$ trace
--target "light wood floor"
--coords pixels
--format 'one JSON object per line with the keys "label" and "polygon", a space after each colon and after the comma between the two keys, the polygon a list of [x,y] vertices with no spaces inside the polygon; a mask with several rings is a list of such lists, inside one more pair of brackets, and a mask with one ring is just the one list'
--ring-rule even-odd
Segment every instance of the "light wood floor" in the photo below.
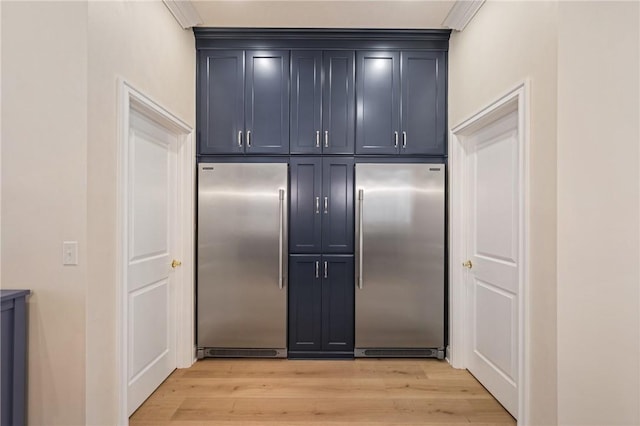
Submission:
{"label": "light wood floor", "polygon": [[175,371],[130,418],[130,426],[175,426],[234,425],[257,426],[329,425],[334,426],[361,425],[477,425],[515,425],[515,421],[467,371],[453,369],[445,361],[429,360],[389,360],[363,359],[342,361],[278,360],[209,360],[198,361],[192,368]]}

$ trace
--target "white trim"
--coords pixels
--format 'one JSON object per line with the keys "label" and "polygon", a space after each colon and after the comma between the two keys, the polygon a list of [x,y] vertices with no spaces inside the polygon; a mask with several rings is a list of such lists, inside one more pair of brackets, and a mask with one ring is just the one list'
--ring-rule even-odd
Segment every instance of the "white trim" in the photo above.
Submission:
{"label": "white trim", "polygon": [[474,115],[457,125],[450,131],[449,160],[450,246],[449,250],[450,310],[450,344],[448,358],[454,368],[466,368],[468,361],[465,357],[468,340],[467,326],[468,321],[466,305],[468,299],[461,265],[465,251],[465,219],[463,215],[465,187],[464,146],[465,137],[487,124],[513,111],[518,111],[518,140],[520,156],[520,230],[520,257],[518,336],[518,425],[529,425],[529,409],[530,361],[529,357],[530,339],[530,326],[529,317],[530,307],[529,270],[529,236],[530,222],[529,207],[530,203],[529,166],[530,155],[529,116],[530,82],[525,80]]}
{"label": "white trim", "polygon": [[191,1],[187,0],[163,0],[163,2],[183,29],[187,29],[199,25],[203,23],[203,21],[197,10]]}
{"label": "white trim", "polygon": [[463,31],[464,29],[472,19],[483,4],[484,4],[485,0],[457,0],[442,23],[443,26],[457,31]]}
{"label": "white trim", "polygon": [[181,119],[135,88],[124,79],[118,78],[118,133],[117,144],[118,148],[116,222],[117,231],[115,235],[116,241],[116,359],[118,395],[118,425],[128,425],[127,402],[127,321],[126,272],[125,246],[127,205],[126,190],[130,116],[132,109],[144,115],[176,135],[178,140],[178,189],[180,201],[176,221],[183,226],[176,232],[179,236],[176,245],[179,249],[183,265],[180,272],[181,276],[179,281],[181,288],[176,288],[176,361],[178,369],[190,366],[194,362],[195,344],[193,336],[194,324],[194,284],[193,273],[194,255],[193,250],[195,225],[194,220],[195,208],[194,201],[195,175],[193,129]]}

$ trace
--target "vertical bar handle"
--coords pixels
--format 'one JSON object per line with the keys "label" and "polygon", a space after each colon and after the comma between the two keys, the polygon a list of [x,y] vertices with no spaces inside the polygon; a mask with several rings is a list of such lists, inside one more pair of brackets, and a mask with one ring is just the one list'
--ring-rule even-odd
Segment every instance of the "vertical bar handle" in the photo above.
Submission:
{"label": "vertical bar handle", "polygon": [[363,289],[363,229],[364,193],[363,189],[358,189],[359,211],[359,218],[358,241],[358,285],[359,289]]}
{"label": "vertical bar handle", "polygon": [[402,146],[404,148],[406,148],[407,144],[407,136],[406,131],[403,131],[402,134],[403,139]]}
{"label": "vertical bar handle", "polygon": [[246,139],[247,145],[247,147],[251,148],[251,131],[247,131]]}
{"label": "vertical bar handle", "polygon": [[316,147],[319,148],[320,148],[320,131],[316,131]]}
{"label": "vertical bar handle", "polygon": [[237,139],[238,147],[242,147],[243,146],[242,137],[242,130],[241,130],[239,131],[238,132],[238,137]]}
{"label": "vertical bar handle", "polygon": [[285,202],[285,189],[279,189],[279,255],[279,262],[278,283],[279,289],[283,289],[284,279],[284,246],[283,248],[285,225],[285,220],[284,216],[285,208],[284,202]]}
{"label": "vertical bar handle", "polygon": [[316,279],[319,278],[319,261],[316,261],[315,264],[315,277]]}
{"label": "vertical bar handle", "polygon": [[398,133],[396,130],[394,133],[394,147],[397,148],[398,146]]}
{"label": "vertical bar handle", "polygon": [[320,213],[320,197],[315,197],[315,213],[318,214]]}
{"label": "vertical bar handle", "polygon": [[324,278],[328,278],[328,263],[326,260],[324,263]]}
{"label": "vertical bar handle", "polygon": [[325,148],[328,148],[329,146],[329,137],[328,133],[330,133],[326,130],[325,129],[324,136],[324,144]]}
{"label": "vertical bar handle", "polygon": [[326,195],[324,198],[324,214],[328,214],[328,198]]}

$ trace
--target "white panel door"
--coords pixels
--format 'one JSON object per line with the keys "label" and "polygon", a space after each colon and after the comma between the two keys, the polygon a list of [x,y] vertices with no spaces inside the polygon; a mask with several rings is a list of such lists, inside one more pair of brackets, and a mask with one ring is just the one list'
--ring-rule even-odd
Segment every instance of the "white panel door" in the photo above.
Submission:
{"label": "white panel door", "polygon": [[518,309],[520,265],[519,255],[520,233],[520,179],[518,143],[518,121],[517,112],[513,112],[479,130],[467,139],[466,153],[467,177],[466,209],[467,225],[467,257],[470,261],[466,274],[470,317],[467,362],[468,369],[496,398],[513,416],[517,418],[518,398]]}
{"label": "white panel door", "polygon": [[175,292],[174,274],[171,265],[176,233],[177,177],[177,136],[132,109],[130,120],[127,180],[126,271],[127,293],[127,352],[128,416],[133,413],[176,367]]}

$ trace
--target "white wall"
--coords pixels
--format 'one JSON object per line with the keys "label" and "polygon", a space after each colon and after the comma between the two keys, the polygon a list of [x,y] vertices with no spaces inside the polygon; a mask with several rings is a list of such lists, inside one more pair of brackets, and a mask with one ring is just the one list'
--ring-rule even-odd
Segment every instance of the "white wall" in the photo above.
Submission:
{"label": "white wall", "polygon": [[560,425],[640,425],[640,228],[639,97],[640,7],[638,2],[589,2],[583,3],[561,2],[559,6],[558,82],[558,416]]}
{"label": "white wall", "polygon": [[[85,419],[85,307],[87,272],[87,212],[86,151],[87,119],[86,110],[87,84],[87,4],[80,2],[58,3],[10,2],[2,1],[2,10],[2,230],[2,269],[1,282],[3,288],[29,288],[34,292],[29,300],[28,417],[30,425],[81,425]],[[79,245],[79,266],[62,266],[62,240],[77,240]]]}
{"label": "white wall", "polygon": [[118,390],[116,386],[116,287],[116,228],[117,202],[116,195],[118,155],[117,150],[117,78],[121,77],[191,125],[195,126],[195,45],[192,31],[182,29],[161,1],[147,2],[110,1],[106,2],[89,2],[89,80],[88,115],[89,131],[87,160],[88,172],[88,224],[89,276],[87,292],[87,366],[86,383],[87,425],[116,425]]}
{"label": "white wall", "polygon": [[526,78],[531,82],[530,168],[529,172],[530,190],[530,277],[531,375],[529,409],[531,425],[553,425],[556,421],[556,178],[556,94],[557,4],[553,2],[509,2],[487,1],[463,32],[452,34],[449,55],[449,126],[453,127],[488,104]]}

